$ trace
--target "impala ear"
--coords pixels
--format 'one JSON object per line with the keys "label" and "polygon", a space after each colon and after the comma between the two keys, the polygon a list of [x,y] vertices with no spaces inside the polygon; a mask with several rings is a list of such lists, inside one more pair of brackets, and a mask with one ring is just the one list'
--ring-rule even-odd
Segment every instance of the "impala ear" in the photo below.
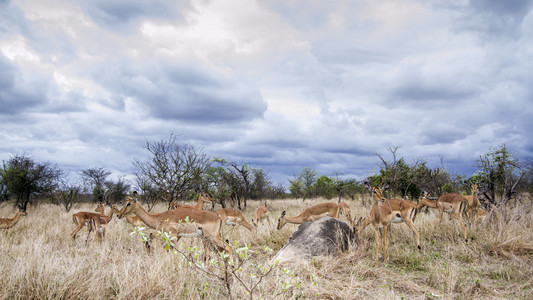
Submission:
{"label": "impala ear", "polygon": [[383,184],[382,189],[381,187],[382,191],[383,191],[389,188],[389,184],[388,183],[384,183],[386,184]]}
{"label": "impala ear", "polygon": [[286,211],[282,211],[281,218],[282,218],[286,215]]}
{"label": "impala ear", "polygon": [[364,184],[365,186],[368,190],[372,191],[372,188],[369,182],[367,181],[365,181]]}

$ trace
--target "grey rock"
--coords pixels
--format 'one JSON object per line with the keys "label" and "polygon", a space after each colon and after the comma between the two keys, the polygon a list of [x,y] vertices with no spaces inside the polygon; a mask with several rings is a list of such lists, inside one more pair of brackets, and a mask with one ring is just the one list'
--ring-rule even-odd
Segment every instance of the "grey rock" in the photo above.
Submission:
{"label": "grey rock", "polygon": [[349,225],[342,221],[335,218],[325,217],[318,220],[301,224],[296,232],[294,232],[282,249],[276,255],[272,261],[284,262],[289,261],[306,260],[315,256],[326,255],[336,255],[339,251],[344,252],[350,249],[355,243],[355,237]]}

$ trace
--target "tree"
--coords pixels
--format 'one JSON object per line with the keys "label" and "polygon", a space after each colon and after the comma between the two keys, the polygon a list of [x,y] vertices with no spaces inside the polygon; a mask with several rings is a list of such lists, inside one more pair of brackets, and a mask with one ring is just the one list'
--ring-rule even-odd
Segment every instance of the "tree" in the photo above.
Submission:
{"label": "tree", "polygon": [[302,181],[300,178],[296,178],[293,180],[289,180],[289,190],[294,198],[304,197],[304,186]]}
{"label": "tree", "polygon": [[83,191],[83,187],[78,184],[73,184],[67,181],[68,180],[63,180],[59,185],[59,186],[53,194],[52,198],[54,203],[63,206],[64,210],[68,213],[71,209],[73,205],[80,202],[81,194]]}
{"label": "tree", "polygon": [[328,176],[322,175],[316,181],[314,185],[315,195],[317,196],[321,196],[327,199],[330,199],[334,197],[336,192],[336,188],[334,180]]}
{"label": "tree", "polygon": [[153,186],[149,179],[145,178],[147,177],[136,177],[136,183],[137,187],[140,192],[139,198],[142,200],[148,211],[149,212],[150,212],[158,201],[158,195],[157,188]]}
{"label": "tree", "polygon": [[57,187],[59,179],[63,173],[57,166],[49,162],[36,162],[32,159],[23,155],[16,155],[8,160],[3,162],[2,170],[0,170],[2,181],[6,187],[10,197],[14,197],[16,201],[16,206],[21,210],[25,212],[32,196],[37,196],[51,193]]}
{"label": "tree", "polygon": [[296,175],[294,180],[290,180],[290,189],[292,194],[297,198],[301,196],[303,201],[308,198],[316,194],[313,187],[317,179],[317,171],[309,167],[305,167]]}
{"label": "tree", "polygon": [[159,197],[169,205],[174,201],[181,198],[189,190],[197,190],[201,185],[201,179],[211,165],[211,159],[199,149],[187,143],[178,143],[175,136],[172,132],[168,140],[152,141],[146,140],[146,149],[149,153],[149,158],[145,161],[136,158],[132,163],[136,169],[134,173],[137,178],[143,177],[147,179],[157,190]]}
{"label": "tree", "polygon": [[527,173],[522,168],[517,158],[512,155],[504,144],[496,148],[490,148],[489,152],[479,158],[478,165],[481,169],[474,175],[478,178],[482,185],[481,191],[484,196],[490,203],[499,205],[507,203],[515,194],[515,190],[522,177]]}
{"label": "tree", "polygon": [[88,188],[88,189],[92,191],[93,197],[93,202],[104,202],[105,198],[105,189],[104,185],[108,176],[111,175],[111,172],[101,167],[96,167],[90,168],[80,171],[80,176],[83,181]]}
{"label": "tree", "polygon": [[112,203],[116,203],[122,201],[126,196],[131,186],[123,179],[119,178],[116,182],[109,180],[104,182],[104,201],[101,202]]}
{"label": "tree", "polygon": [[257,168],[253,170],[253,177],[252,190],[253,196],[255,199],[262,200],[265,196],[269,187],[271,186],[271,182],[268,176],[268,172],[264,171],[263,169]]}

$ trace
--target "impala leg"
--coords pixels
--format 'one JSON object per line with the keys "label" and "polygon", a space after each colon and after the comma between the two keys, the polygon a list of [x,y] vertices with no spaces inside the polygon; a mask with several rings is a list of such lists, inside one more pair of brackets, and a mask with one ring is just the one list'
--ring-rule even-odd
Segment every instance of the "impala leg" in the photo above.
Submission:
{"label": "impala leg", "polygon": [[83,227],[83,223],[78,223],[78,224],[74,231],[70,234],[71,238],[75,240],[76,235]]}
{"label": "impala leg", "polygon": [[375,241],[376,253],[376,263],[379,263],[379,259],[380,245],[380,241],[379,236],[378,229],[374,228]]}
{"label": "impala leg", "polygon": [[418,230],[414,224],[412,223],[410,219],[404,219],[405,224],[409,227],[415,236],[416,240],[417,248],[420,249],[421,249],[420,244],[420,235]]}
{"label": "impala leg", "polygon": [[384,226],[384,229],[383,241],[384,257],[384,263],[387,263],[389,258],[389,240],[388,233],[390,229],[390,224],[386,226]]}

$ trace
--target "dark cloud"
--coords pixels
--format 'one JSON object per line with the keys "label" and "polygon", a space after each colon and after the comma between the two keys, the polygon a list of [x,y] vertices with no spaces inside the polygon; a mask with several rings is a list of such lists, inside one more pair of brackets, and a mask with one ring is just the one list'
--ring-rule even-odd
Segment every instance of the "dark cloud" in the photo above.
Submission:
{"label": "dark cloud", "polygon": [[1,54],[0,55],[0,100],[1,114],[13,114],[22,113],[29,109],[35,108],[36,107],[43,102],[43,95],[46,95],[46,88],[47,84],[46,79],[38,76],[31,76],[23,77],[29,74],[22,73],[11,61]]}
{"label": "dark cloud", "polygon": [[[116,1],[98,0],[95,1],[89,0],[80,1],[81,6],[90,17],[99,25],[113,31],[121,32],[135,30],[141,20],[145,18],[166,19],[175,19],[179,16],[179,12],[176,12],[173,5],[179,6],[174,1],[154,0],[145,1],[143,0],[120,0]],[[184,9],[188,1],[179,1],[184,3],[182,8]]]}
{"label": "dark cloud", "polygon": [[26,27],[26,20],[22,11],[11,3],[11,1],[7,0],[2,0],[0,3],[0,37],[7,37],[7,34],[18,33],[22,33],[27,32]]}
{"label": "dark cloud", "polygon": [[511,1],[489,0],[471,0],[465,14],[459,18],[458,29],[463,30],[472,31],[481,34],[484,39],[516,38],[521,35],[521,25],[525,17],[530,11],[533,4],[533,0],[515,0]]}
{"label": "dark cloud", "polygon": [[157,61],[152,64],[146,65],[140,64],[132,65],[110,62],[100,66],[92,71],[92,76],[116,95],[116,101],[111,102],[119,105],[123,104],[124,97],[130,97],[143,104],[153,117],[162,119],[205,124],[232,123],[246,122],[263,116],[267,106],[257,88],[242,83],[233,78],[225,78],[192,65],[178,64],[168,61]]}

